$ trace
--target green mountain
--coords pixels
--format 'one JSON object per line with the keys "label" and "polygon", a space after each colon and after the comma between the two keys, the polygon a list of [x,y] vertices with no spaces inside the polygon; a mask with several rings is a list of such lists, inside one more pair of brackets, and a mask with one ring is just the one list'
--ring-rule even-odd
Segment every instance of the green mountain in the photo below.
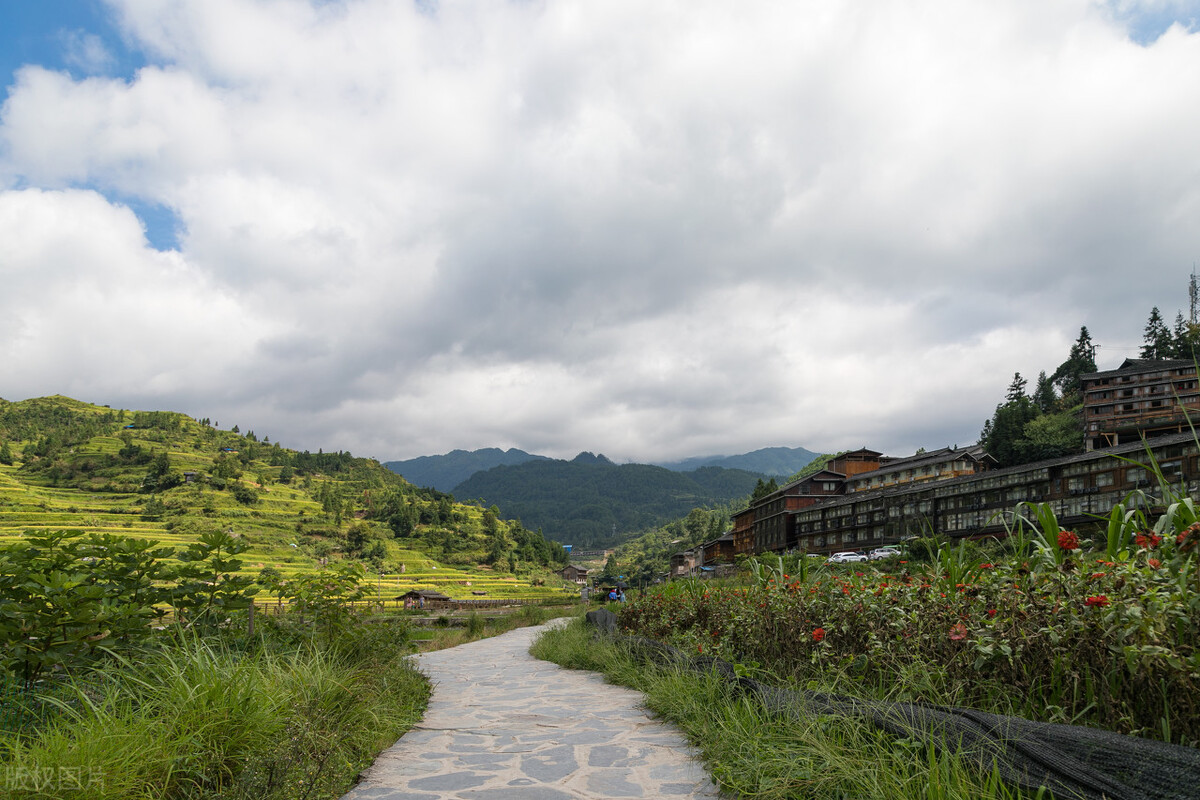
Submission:
{"label": "green mountain", "polygon": [[692,457],[681,461],[656,464],[668,469],[679,471],[689,471],[708,466],[742,470],[769,476],[781,477],[795,474],[820,455],[804,448],[770,447],[739,455],[725,456]]}
{"label": "green mountain", "polygon": [[633,464],[617,465],[604,457],[583,452],[572,461],[538,460],[512,466],[500,466],[474,475],[453,489],[457,498],[480,498],[485,504],[495,504],[506,518],[520,521],[524,526],[542,531],[546,536],[581,549],[611,546],[628,538],[632,534],[686,515],[692,508],[712,506],[750,495],[761,475],[743,471],[710,467],[683,473],[652,465]]}
{"label": "green mountain", "polygon": [[213,529],[230,530],[248,544],[241,571],[253,574],[269,566],[287,576],[309,573],[332,561],[358,561],[368,568],[372,592],[387,598],[412,588],[437,589],[457,598],[485,592],[492,597],[551,596],[563,592],[551,571],[566,560],[563,548],[516,523],[504,522],[490,509],[459,503],[438,490],[417,488],[377,462],[342,452],[296,452],[234,427],[228,431],[175,412],[116,410],[58,396],[11,402],[0,399],[0,544],[18,542],[30,531],[67,531],[137,537],[180,549]]}
{"label": "green mountain", "polygon": [[416,486],[429,487],[445,492],[450,492],[458,485],[475,473],[504,465],[514,465],[533,460],[543,460],[548,457],[530,454],[512,447],[506,451],[495,448],[485,448],[472,451],[457,449],[443,455],[418,457],[406,460],[385,462],[384,466],[397,473]]}

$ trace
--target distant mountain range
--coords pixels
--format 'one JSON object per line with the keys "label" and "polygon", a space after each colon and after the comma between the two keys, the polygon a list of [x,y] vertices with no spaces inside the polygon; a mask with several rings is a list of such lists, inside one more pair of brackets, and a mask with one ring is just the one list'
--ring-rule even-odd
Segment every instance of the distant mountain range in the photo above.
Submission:
{"label": "distant mountain range", "polygon": [[738,502],[749,496],[760,479],[788,477],[805,467],[818,455],[803,448],[773,447],[739,455],[698,457],[659,464],[616,464],[603,455],[584,451],[570,461],[551,459],[516,449],[489,448],[473,451],[456,450],[444,455],[388,462],[384,466],[404,476],[411,483],[449,493],[461,500],[478,500],[498,507],[503,518],[520,520],[529,530],[542,530],[547,537],[582,548],[609,547],[627,539],[631,534],[667,523],[698,507],[709,507]]}
{"label": "distant mountain range", "polygon": [[[552,460],[545,456],[532,454],[519,449],[484,448],[472,451],[457,449],[444,455],[424,456],[407,460],[386,462],[384,466],[402,475],[411,483],[417,486],[433,488],[443,492],[455,492],[456,487],[476,473],[500,466],[511,466],[535,460]],[[705,467],[717,467],[740,470],[772,477],[785,477],[795,474],[819,455],[803,448],[770,447],[743,454],[729,456],[721,455],[694,457],[674,462],[657,462],[651,465],[677,472],[689,472]],[[612,464],[605,456],[585,452],[575,459],[588,458]]]}
{"label": "distant mountain range", "polygon": [[788,477],[798,472],[820,455],[804,448],[770,447],[739,455],[694,457],[675,462],[655,462],[656,465],[675,471],[685,472],[709,466],[731,469],[738,469],[774,477]]}
{"label": "distant mountain range", "polygon": [[657,466],[641,464],[616,465],[605,457],[583,452],[573,460],[534,460],[479,472],[453,489],[454,496],[461,500],[480,500],[486,505],[496,505],[504,518],[521,522],[528,530],[538,530],[555,541],[588,549],[615,546],[634,534],[671,521],[698,507],[710,507],[740,501],[749,496],[763,475],[708,466],[691,472],[678,472]]}

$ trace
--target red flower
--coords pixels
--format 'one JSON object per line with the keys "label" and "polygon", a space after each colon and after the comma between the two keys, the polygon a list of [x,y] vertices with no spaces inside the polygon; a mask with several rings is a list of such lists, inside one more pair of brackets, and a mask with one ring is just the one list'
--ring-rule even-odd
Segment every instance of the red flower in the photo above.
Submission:
{"label": "red flower", "polygon": [[1098,607],[1102,607],[1108,605],[1110,601],[1107,596],[1101,595],[1089,597],[1085,600],[1085,606]]}
{"label": "red flower", "polygon": [[997,610],[993,608],[994,609],[987,609],[987,613],[989,617],[993,617],[997,614]]}
{"label": "red flower", "polygon": [[990,569],[994,568],[994,564],[990,563],[983,563],[979,565],[980,570],[981,569]]}
{"label": "red flower", "polygon": [[1059,548],[1065,550],[1075,550],[1079,548],[1079,540],[1077,535],[1073,532],[1064,530],[1059,532],[1057,539]]}
{"label": "red flower", "polygon": [[1150,531],[1136,533],[1135,542],[1139,547],[1148,548],[1152,548],[1157,546],[1162,542],[1162,537]]}
{"label": "red flower", "polygon": [[1162,563],[1158,559],[1150,558],[1147,562],[1149,566],[1156,569],[1160,567]]}
{"label": "red flower", "polygon": [[962,622],[958,622],[949,630],[949,639],[955,641],[966,639],[968,632],[966,627]]}
{"label": "red flower", "polygon": [[825,637],[825,630],[821,627],[815,628],[812,633],[812,638],[814,642],[821,642]]}

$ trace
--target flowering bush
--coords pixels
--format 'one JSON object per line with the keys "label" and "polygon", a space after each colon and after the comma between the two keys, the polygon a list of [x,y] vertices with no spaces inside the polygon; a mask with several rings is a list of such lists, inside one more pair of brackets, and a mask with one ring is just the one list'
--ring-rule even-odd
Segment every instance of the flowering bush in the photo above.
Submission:
{"label": "flowering bush", "polygon": [[775,575],[752,584],[671,584],[643,594],[620,609],[619,623],[625,631],[663,640],[742,664],[755,663],[782,676],[802,681],[843,671],[896,697],[1011,711],[1015,701],[1029,718],[1096,725],[1121,732],[1200,744],[1200,597],[1195,556],[1161,533],[1112,559],[1103,551],[1089,553],[1075,532],[1064,531],[1022,555],[972,564],[944,556],[928,565],[896,565],[897,570],[838,573],[815,569],[806,581]]}

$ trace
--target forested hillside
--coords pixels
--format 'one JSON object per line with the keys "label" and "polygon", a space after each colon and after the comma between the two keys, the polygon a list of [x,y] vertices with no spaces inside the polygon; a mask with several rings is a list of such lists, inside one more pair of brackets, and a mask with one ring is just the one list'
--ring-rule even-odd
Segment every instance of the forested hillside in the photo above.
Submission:
{"label": "forested hillside", "polygon": [[282,574],[310,572],[333,561],[359,562],[377,577],[372,588],[387,596],[415,584],[443,590],[454,597],[484,590],[494,596],[529,595],[532,583],[546,584],[550,570],[566,562],[564,549],[516,523],[501,520],[497,510],[457,503],[447,494],[414,486],[373,460],[357,458],[346,452],[298,452],[234,427],[226,431],[179,413],[115,410],[59,396],[15,402],[0,400],[0,542],[20,541],[26,534],[62,530],[143,538],[169,546],[186,547],[208,531],[229,531],[249,547],[242,557],[244,571],[274,570]]}
{"label": "forested hillside", "polygon": [[502,466],[477,474],[455,488],[456,498],[480,498],[487,504],[496,504],[506,518],[518,520],[527,528],[538,529],[555,540],[581,548],[607,547],[621,542],[633,532],[646,530],[687,514],[692,508],[720,504],[748,496],[762,476],[738,470],[708,468],[680,474],[661,467],[635,464],[618,465],[589,452],[569,462],[561,460],[534,461],[514,466]]}

